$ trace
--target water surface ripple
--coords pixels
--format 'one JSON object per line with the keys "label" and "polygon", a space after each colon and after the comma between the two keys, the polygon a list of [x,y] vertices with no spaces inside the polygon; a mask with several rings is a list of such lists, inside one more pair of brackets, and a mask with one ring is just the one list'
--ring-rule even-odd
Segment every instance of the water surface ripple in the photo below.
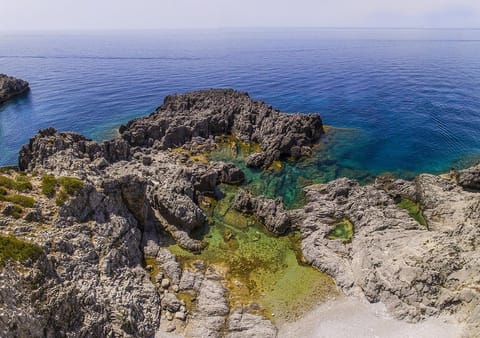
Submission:
{"label": "water surface ripple", "polygon": [[19,149],[38,129],[53,126],[58,129],[76,131],[98,140],[112,136],[112,129],[134,117],[147,114],[161,104],[164,96],[171,93],[214,87],[231,87],[249,92],[253,98],[260,99],[284,111],[295,112],[319,112],[327,125],[357,129],[355,139],[349,144],[341,144],[334,154],[340,166],[373,174],[391,171],[404,175],[421,172],[437,172],[447,170],[453,165],[462,166],[479,159],[480,143],[480,31],[412,30],[324,30],[309,30],[189,31],[30,34],[0,33],[0,72],[29,80],[32,89],[30,94],[0,107],[0,165],[14,164]]}

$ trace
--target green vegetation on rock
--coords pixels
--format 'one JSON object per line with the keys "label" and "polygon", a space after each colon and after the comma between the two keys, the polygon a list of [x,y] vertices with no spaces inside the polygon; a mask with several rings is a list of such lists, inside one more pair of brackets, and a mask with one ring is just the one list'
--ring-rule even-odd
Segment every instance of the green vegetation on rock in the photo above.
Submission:
{"label": "green vegetation on rock", "polygon": [[83,181],[75,177],[59,177],[57,180],[60,185],[65,191],[68,195],[73,195],[78,191],[82,189],[84,185]]}
{"label": "green vegetation on rock", "polygon": [[159,265],[157,264],[156,259],[157,258],[151,257],[145,257],[145,266],[151,266],[152,268],[149,272],[151,282],[154,284],[156,284],[156,278],[160,271]]}
{"label": "green vegetation on rock", "polygon": [[420,204],[413,201],[409,199],[402,197],[401,197],[396,203],[398,207],[406,210],[413,219],[414,219],[420,224],[426,227],[427,227],[427,223],[422,213],[420,208]]}
{"label": "green vegetation on rock", "polygon": [[17,175],[16,179],[13,179],[3,175],[0,175],[0,186],[4,187],[4,188],[18,191],[23,192],[24,192],[28,191],[32,189],[32,185],[29,180],[28,176],[22,175]]}
{"label": "green vegetation on rock", "polygon": [[345,219],[341,221],[334,224],[333,225],[333,230],[328,234],[328,238],[334,240],[341,240],[344,242],[349,242],[353,236],[354,230],[354,226],[349,220]]}
{"label": "green vegetation on rock", "polygon": [[6,261],[11,260],[17,261],[21,263],[24,263],[30,259],[30,260],[34,261],[38,259],[42,252],[42,249],[38,246],[34,244],[23,241],[13,237],[1,236],[0,234],[0,265],[4,265]]}
{"label": "green vegetation on rock", "polygon": [[1,195],[0,193],[0,200],[9,202],[22,206],[22,207],[31,208],[33,207],[35,203],[35,199],[31,197],[23,195],[18,194],[8,195]]}
{"label": "green vegetation on rock", "polygon": [[7,174],[11,174],[12,170],[13,171],[12,167],[8,166],[3,166],[1,167],[0,168],[0,173]]}
{"label": "green vegetation on rock", "polygon": [[82,189],[84,185],[83,181],[75,177],[62,177],[56,178],[52,175],[42,175],[42,183],[41,185],[42,193],[50,197],[55,196],[55,201],[58,206],[62,205],[68,200],[69,196],[73,196],[74,194]]}
{"label": "green vegetation on rock", "polygon": [[16,219],[22,218],[23,208],[32,208],[35,203],[35,199],[29,196],[24,195],[16,193],[12,193],[12,191],[29,191],[33,188],[29,177],[22,173],[18,173],[14,179],[0,174],[0,201],[13,203],[14,205],[9,208],[5,213],[6,215],[11,216]]}
{"label": "green vegetation on rock", "polygon": [[15,204],[11,210],[10,214],[13,218],[18,219],[22,217],[23,210],[20,206],[16,205]]}
{"label": "green vegetation on rock", "polygon": [[43,175],[42,177],[42,181],[41,185],[42,193],[48,196],[52,196],[54,193],[56,188],[57,182],[56,178],[52,175]]}

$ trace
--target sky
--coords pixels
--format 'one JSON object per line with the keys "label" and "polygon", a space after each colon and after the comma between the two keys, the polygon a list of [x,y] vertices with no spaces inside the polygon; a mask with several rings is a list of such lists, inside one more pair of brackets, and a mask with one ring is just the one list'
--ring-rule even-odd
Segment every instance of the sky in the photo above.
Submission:
{"label": "sky", "polygon": [[234,0],[63,0],[0,0],[0,30],[84,30],[175,29],[249,27],[259,28],[264,27],[358,27],[457,28],[480,28],[480,0]]}

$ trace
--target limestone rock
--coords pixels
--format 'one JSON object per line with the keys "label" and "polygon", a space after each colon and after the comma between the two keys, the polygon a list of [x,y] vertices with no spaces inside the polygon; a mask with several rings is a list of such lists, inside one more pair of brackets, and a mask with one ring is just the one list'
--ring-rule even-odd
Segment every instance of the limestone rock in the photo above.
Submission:
{"label": "limestone rock", "polygon": [[[215,196],[219,183],[240,184],[245,180],[243,172],[232,164],[220,162],[200,163],[189,159],[185,151],[201,151],[215,147],[215,136],[232,135],[247,143],[258,143],[262,151],[248,157],[247,166],[264,167],[281,158],[306,156],[324,131],[319,115],[287,115],[234,90],[211,90],[167,97],[163,105],[150,116],[134,120],[120,128],[121,135],[114,140],[98,143],[74,133],[59,132],[52,128],[41,129],[19,153],[20,170],[81,178],[85,185],[54,212],[41,210],[52,221],[39,227],[1,220],[2,232],[22,234],[36,240],[46,254],[42,259],[20,269],[11,263],[0,271],[0,303],[4,305],[0,322],[0,336],[45,336],[152,337],[161,329],[183,333],[190,337],[275,337],[277,331],[269,321],[244,309],[230,309],[223,271],[198,260],[183,270],[176,258],[166,247],[174,243],[191,251],[201,251],[206,244],[189,236],[192,231],[204,227],[207,217],[198,204],[205,195]],[[479,237],[480,201],[477,167],[460,171],[452,180],[432,175],[421,175],[413,182],[386,177],[378,178],[375,184],[362,186],[353,180],[340,179],[325,185],[305,187],[306,206],[296,210],[285,210],[282,201],[250,196],[246,191],[239,190],[235,207],[240,211],[252,214],[271,231],[281,235],[293,227],[301,230],[303,251],[306,261],[334,277],[339,287],[347,294],[363,297],[372,302],[384,302],[395,317],[415,321],[430,316],[454,313],[460,321],[465,322],[472,336],[479,335],[480,294]],[[419,204],[427,225],[420,224],[396,204],[398,197],[407,198]],[[333,227],[347,220],[353,224],[354,236],[346,240],[332,239]],[[195,299],[195,306],[186,319],[185,302],[179,300],[174,292],[177,289]],[[152,270],[147,272],[144,268],[147,257]],[[169,149],[179,146],[187,147],[181,150]]]}
{"label": "limestone rock", "polygon": [[277,330],[271,322],[258,315],[248,313],[238,307],[229,317],[227,338],[254,338],[258,337],[267,338],[277,338]]}
{"label": "limestone rock", "polygon": [[479,164],[475,166],[464,170],[459,171],[457,176],[458,184],[463,187],[466,188],[474,190],[480,190],[480,164]]}
{"label": "limestone rock", "polygon": [[283,234],[290,229],[290,218],[284,207],[281,199],[272,200],[261,197],[252,197],[244,190],[239,190],[236,200],[235,205],[236,210],[250,214],[252,214],[273,233],[279,234]]}
{"label": "limestone rock", "polygon": [[8,76],[4,74],[0,74],[0,104],[1,104],[7,101],[28,91],[29,89],[29,83],[23,80]]}
{"label": "limestone rock", "polygon": [[[472,313],[480,311],[480,293],[470,286],[480,283],[480,252],[476,249],[480,232],[478,220],[480,216],[480,194],[464,190],[450,181],[435,175],[420,175],[415,182],[396,181],[386,182],[377,181],[375,185],[360,186],[356,181],[340,179],[325,185],[310,186],[305,189],[307,203],[303,209],[290,212],[292,219],[302,232],[302,250],[307,261],[335,278],[336,282],[347,294],[365,297],[371,302],[383,302],[394,316],[416,322],[425,317],[455,312],[462,321],[472,322]],[[429,228],[416,222],[406,211],[395,204],[396,195],[417,199]],[[347,218],[354,226],[354,237],[348,243],[329,238],[335,223]],[[474,336],[480,332],[478,324],[471,324],[469,331]]]}
{"label": "limestone rock", "polygon": [[249,161],[250,165],[258,167],[267,166],[275,160],[292,155],[291,150],[297,147],[309,146],[317,141],[323,133],[323,124],[318,114],[288,114],[280,112],[262,102],[252,100],[247,94],[228,89],[212,89],[184,94],[167,96],[163,105],[148,117],[136,119],[121,127],[120,131],[124,139],[132,146],[150,146],[157,140],[161,149],[171,148],[181,146],[196,137],[207,139],[212,136],[231,134],[246,142],[260,143],[262,151],[262,156],[257,156],[255,161]]}
{"label": "limestone rock", "polygon": [[171,293],[166,293],[161,300],[162,308],[167,310],[172,313],[174,313],[180,310],[180,308],[182,305],[175,295]]}

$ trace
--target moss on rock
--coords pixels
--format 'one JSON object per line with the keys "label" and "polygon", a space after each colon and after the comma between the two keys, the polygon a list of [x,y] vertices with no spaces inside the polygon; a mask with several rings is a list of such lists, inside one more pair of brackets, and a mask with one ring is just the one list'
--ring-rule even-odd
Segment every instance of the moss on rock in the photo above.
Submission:
{"label": "moss on rock", "polygon": [[413,201],[409,199],[402,197],[397,200],[397,206],[407,211],[411,217],[417,221],[420,224],[426,227],[427,227],[427,223],[421,211],[420,204]]}
{"label": "moss on rock", "polygon": [[333,225],[333,230],[328,234],[328,238],[334,240],[341,240],[344,242],[349,242],[353,236],[354,230],[354,226],[349,220],[345,219],[341,221],[334,224]]}

